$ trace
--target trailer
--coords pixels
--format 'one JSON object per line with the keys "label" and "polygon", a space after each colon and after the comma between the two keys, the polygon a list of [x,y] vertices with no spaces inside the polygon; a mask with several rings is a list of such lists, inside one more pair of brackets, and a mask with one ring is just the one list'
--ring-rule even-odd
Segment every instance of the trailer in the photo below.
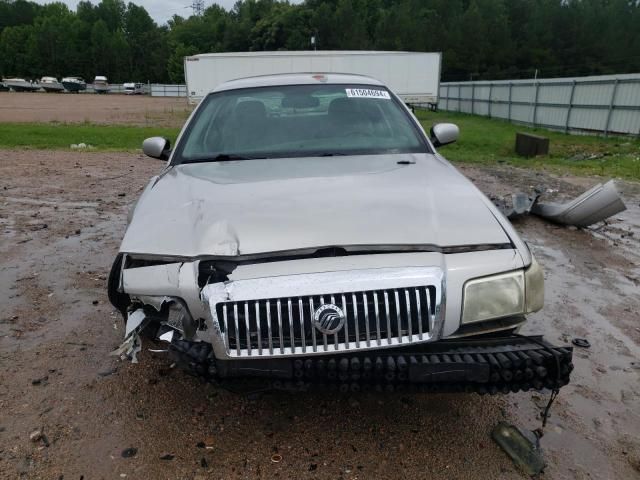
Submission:
{"label": "trailer", "polygon": [[441,52],[342,51],[279,51],[277,52],[253,52],[211,53],[188,56],[184,58],[184,67],[189,103],[197,103],[209,92],[223,82],[240,78],[285,73],[344,73],[366,75],[382,81],[408,105],[427,104],[435,107],[438,102],[441,62]]}

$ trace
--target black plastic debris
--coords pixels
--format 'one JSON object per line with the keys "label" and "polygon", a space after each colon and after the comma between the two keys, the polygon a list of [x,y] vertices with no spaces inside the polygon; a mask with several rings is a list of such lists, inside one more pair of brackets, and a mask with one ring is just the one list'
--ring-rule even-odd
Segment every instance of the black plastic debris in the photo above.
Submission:
{"label": "black plastic debris", "polygon": [[124,458],[131,458],[136,456],[137,454],[137,448],[127,448],[122,451],[121,456]]}
{"label": "black plastic debris", "polygon": [[578,347],[583,348],[590,348],[591,344],[590,343],[587,339],[579,338],[576,338],[572,339],[572,344]]}
{"label": "black plastic debris", "polygon": [[31,383],[35,386],[37,385],[41,385],[44,384],[45,386],[48,380],[48,376],[44,376],[44,377],[33,379]]}
{"label": "black plastic debris", "polygon": [[514,426],[500,421],[492,431],[492,437],[497,443],[513,461],[516,466],[521,469],[524,473],[532,476],[540,474],[545,469],[545,463],[538,442],[538,437],[532,432],[524,432]]}

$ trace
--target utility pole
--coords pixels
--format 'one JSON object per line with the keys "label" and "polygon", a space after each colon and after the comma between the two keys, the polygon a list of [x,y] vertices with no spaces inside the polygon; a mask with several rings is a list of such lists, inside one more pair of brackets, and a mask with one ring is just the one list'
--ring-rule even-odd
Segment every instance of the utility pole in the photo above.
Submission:
{"label": "utility pole", "polygon": [[194,16],[202,16],[202,15],[204,11],[204,0],[193,0],[191,5],[186,8],[191,8]]}

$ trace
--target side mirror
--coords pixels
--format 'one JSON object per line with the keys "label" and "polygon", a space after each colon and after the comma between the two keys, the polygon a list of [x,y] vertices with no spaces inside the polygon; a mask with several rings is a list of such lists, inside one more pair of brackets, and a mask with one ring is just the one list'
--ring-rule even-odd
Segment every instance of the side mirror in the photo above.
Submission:
{"label": "side mirror", "polygon": [[432,126],[430,133],[431,139],[435,147],[443,146],[454,142],[458,139],[459,135],[459,129],[457,125],[450,123],[440,123]]}
{"label": "side mirror", "polygon": [[143,153],[149,157],[156,158],[162,160],[166,160],[169,158],[170,150],[170,141],[162,137],[151,137],[144,140],[142,145]]}

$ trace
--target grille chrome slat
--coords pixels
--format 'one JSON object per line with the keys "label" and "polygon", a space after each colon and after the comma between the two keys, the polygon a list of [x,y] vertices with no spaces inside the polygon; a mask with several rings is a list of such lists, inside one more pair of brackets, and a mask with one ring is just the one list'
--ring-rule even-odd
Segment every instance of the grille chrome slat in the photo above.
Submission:
{"label": "grille chrome slat", "polygon": [[[311,326],[310,331],[311,329],[312,338],[313,352],[317,352],[317,344],[316,333],[316,329]],[[310,297],[309,299],[310,315],[310,319],[313,319],[315,310],[314,305],[313,297]]]}
{"label": "grille chrome slat", "polygon": [[[345,321],[344,328],[344,333],[345,343],[349,343],[349,338],[348,321]],[[344,294],[342,294],[341,297],[342,305],[342,309],[346,316],[347,314],[347,309],[346,298]]]}
{"label": "grille chrome slat", "polygon": [[374,308],[376,324],[376,334],[377,344],[379,345],[381,344],[381,340],[380,321],[379,314],[378,297],[377,292],[374,292],[373,295]]}
{"label": "grille chrome slat", "polygon": [[248,353],[250,356],[252,351],[251,346],[250,332],[249,317],[249,304],[248,302],[244,302],[244,314],[246,338],[246,343],[248,351]]}
{"label": "grille chrome slat", "polygon": [[369,318],[368,307],[367,296],[365,292],[362,293],[363,305],[365,325],[366,339],[366,343],[367,347],[370,347],[370,341],[371,339],[369,323]]}
{"label": "grille chrome slat", "polygon": [[412,330],[412,326],[411,303],[409,291],[408,289],[404,289],[404,294],[406,302],[407,313],[408,333],[409,337],[412,337],[413,333]]}
{"label": "grille chrome slat", "polygon": [[284,346],[283,331],[282,316],[281,312],[282,308],[280,299],[278,299],[277,302],[277,313],[279,332],[279,342],[280,346],[281,354],[284,354],[285,350]]}
{"label": "grille chrome slat", "polygon": [[287,301],[288,311],[290,340],[290,346],[293,350],[295,347],[295,337],[293,325],[292,299],[288,298]]}
{"label": "grille chrome slat", "polygon": [[384,291],[384,295],[385,313],[387,325],[387,343],[389,346],[392,342],[393,335],[392,335],[390,314],[389,301],[388,291]]}
{"label": "grille chrome slat", "polygon": [[[417,315],[420,320],[422,318],[421,307],[420,291],[416,287],[415,291],[416,299],[417,311]],[[419,321],[418,324],[419,332],[419,336],[420,340],[423,340],[423,325],[421,321]]]}
{"label": "grille chrome slat", "polygon": [[427,291],[426,294],[427,309],[429,320],[429,331],[433,331],[434,327],[435,329],[436,310],[435,305],[432,310],[431,301],[431,297],[429,291]]}
{"label": "grille chrome slat", "polygon": [[260,302],[258,301],[259,302],[255,302],[255,311],[256,319],[255,317],[257,334],[258,349],[259,355],[262,355],[262,339],[261,330],[260,307]]}
{"label": "grille chrome slat", "polygon": [[355,338],[356,348],[360,348],[359,322],[359,317],[358,313],[357,304],[356,294],[354,292],[352,295],[352,306],[354,314],[354,318]]}
{"label": "grille chrome slat", "polygon": [[[230,357],[245,357],[286,356],[351,351],[369,348],[396,346],[434,339],[436,322],[439,318],[437,289],[431,286],[412,286],[408,287],[370,290],[329,294],[233,301],[222,301],[216,304],[216,314],[221,327],[220,339],[224,344],[224,353]],[[343,326],[334,333],[324,334],[315,325],[313,317],[318,307],[334,304],[345,314]]]}
{"label": "grille chrome slat", "polygon": [[394,289],[395,308],[398,332],[397,337],[400,341],[401,344],[402,342],[402,336],[403,338],[402,329],[402,324],[400,310],[400,304],[398,290]]}
{"label": "grille chrome slat", "polygon": [[[334,335],[334,342],[336,350],[338,349],[339,341],[338,337],[338,333],[337,331]],[[336,301],[335,298],[336,297],[332,295],[330,298],[331,302],[331,304],[335,305]]]}
{"label": "grille chrome slat", "polygon": [[229,334],[228,313],[228,307],[227,305],[223,305],[223,320],[225,332],[225,340],[226,350],[228,354],[229,352]]}
{"label": "grille chrome slat", "polygon": [[298,300],[299,324],[300,322],[301,333],[302,347],[303,353],[306,353],[306,342],[305,335],[304,320],[303,307],[303,303],[301,298],[299,298]]}
{"label": "grille chrome slat", "polygon": [[[328,347],[327,339],[327,335],[323,332],[323,339],[324,351],[327,351]],[[326,303],[324,302],[324,298],[322,295],[320,298],[320,303],[322,304]]]}
{"label": "grille chrome slat", "polygon": [[235,334],[236,344],[236,352],[239,357],[240,355],[240,340],[239,342],[240,336],[239,330],[238,309],[238,304],[234,303],[233,307],[234,311]]}
{"label": "grille chrome slat", "polygon": [[271,304],[269,300],[267,300],[266,303],[266,314],[268,333],[268,343],[269,351],[270,355],[273,355],[273,335],[271,321]]}

